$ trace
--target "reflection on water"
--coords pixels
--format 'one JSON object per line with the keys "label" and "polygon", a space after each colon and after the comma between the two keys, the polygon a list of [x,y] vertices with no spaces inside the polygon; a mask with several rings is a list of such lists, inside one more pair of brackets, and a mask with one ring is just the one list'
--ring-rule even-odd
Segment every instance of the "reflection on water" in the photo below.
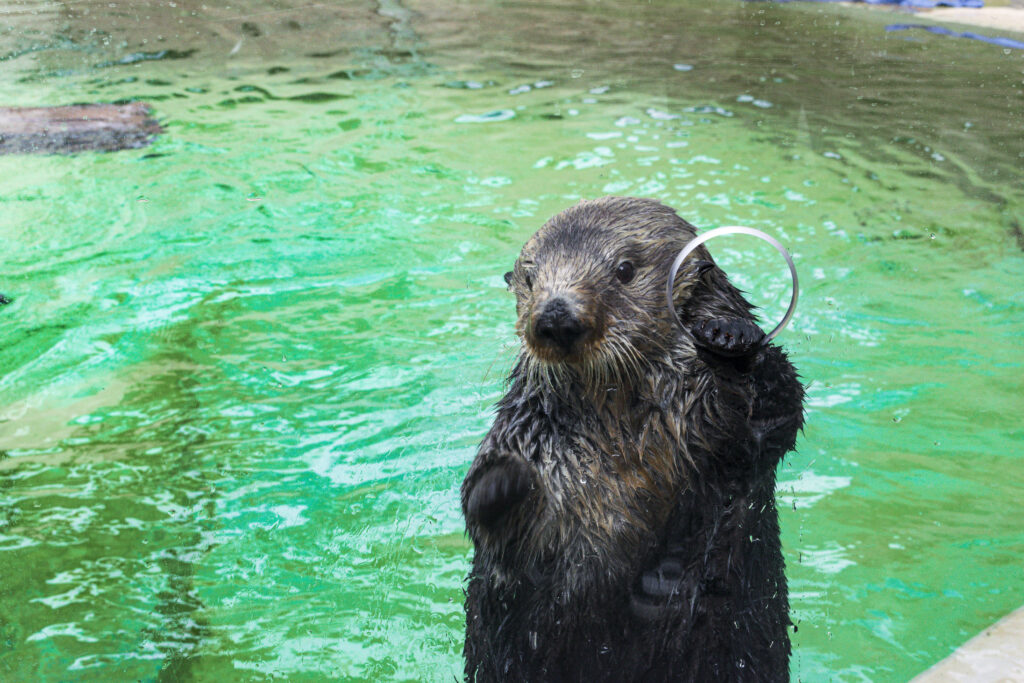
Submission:
{"label": "reflection on water", "polygon": [[[325,7],[292,2],[234,4],[230,10],[191,4],[9,2],[0,48],[9,105],[32,105],[135,98],[152,102],[168,131],[151,149],[114,154],[0,159],[0,291],[14,298],[0,313],[0,678],[438,680],[461,672],[462,583],[471,549],[463,534],[456,491],[514,355],[513,308],[501,279],[526,237],[549,216],[578,199],[609,193],[657,196],[700,226],[748,224],[779,236],[794,252],[804,285],[799,311],[783,338],[810,386],[808,429],[780,473],[779,497],[795,621],[793,672],[804,680],[906,680],[1020,602],[1017,451],[1021,322],[1021,55],[981,43],[885,32],[886,17],[835,6],[657,3],[624,9],[562,3],[469,5],[419,1]],[[773,250],[723,240],[714,254],[774,321],[788,296],[788,277]]]}

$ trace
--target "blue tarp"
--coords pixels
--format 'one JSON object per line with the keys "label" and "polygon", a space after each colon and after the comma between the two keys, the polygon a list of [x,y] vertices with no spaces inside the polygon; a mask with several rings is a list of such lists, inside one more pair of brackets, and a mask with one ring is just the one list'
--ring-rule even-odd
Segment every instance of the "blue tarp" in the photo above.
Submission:
{"label": "blue tarp", "polygon": [[[939,7],[956,7],[979,8],[984,6],[983,0],[808,0],[816,2],[845,2],[849,1],[877,5],[894,5],[908,8],[919,9],[927,9]],[[774,0],[778,2],[787,2],[791,0]]]}
{"label": "blue tarp", "polygon": [[971,39],[985,42],[1007,48],[1024,50],[1024,42],[1008,38],[987,36],[972,32],[957,32],[943,27],[926,25],[912,24],[894,24],[886,26],[886,31],[899,31],[913,29],[919,29],[938,34]]}
{"label": "blue tarp", "polygon": [[917,8],[953,7],[980,8],[984,5],[983,0],[858,0],[868,4],[885,5],[898,5],[904,7]]}
{"label": "blue tarp", "polygon": [[[914,24],[893,24],[886,27],[886,31],[899,31],[913,29],[921,29],[932,33],[981,41],[1005,48],[1024,50],[1024,42],[1008,38],[987,36],[973,32],[959,32],[937,26]],[[874,5],[895,5],[912,9],[924,9],[942,7],[980,8],[984,6],[983,0],[806,0],[814,2],[842,2],[846,1],[861,2]],[[788,2],[791,0],[773,0],[777,2]]]}

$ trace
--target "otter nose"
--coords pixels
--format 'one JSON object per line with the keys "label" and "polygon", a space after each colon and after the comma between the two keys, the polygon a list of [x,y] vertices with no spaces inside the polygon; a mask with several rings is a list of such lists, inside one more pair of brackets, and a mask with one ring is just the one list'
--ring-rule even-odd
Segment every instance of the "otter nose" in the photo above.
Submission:
{"label": "otter nose", "polygon": [[535,330],[536,337],[544,342],[558,347],[565,353],[569,352],[574,344],[583,337],[587,330],[574,313],[568,303],[562,298],[556,298],[548,303],[537,320]]}

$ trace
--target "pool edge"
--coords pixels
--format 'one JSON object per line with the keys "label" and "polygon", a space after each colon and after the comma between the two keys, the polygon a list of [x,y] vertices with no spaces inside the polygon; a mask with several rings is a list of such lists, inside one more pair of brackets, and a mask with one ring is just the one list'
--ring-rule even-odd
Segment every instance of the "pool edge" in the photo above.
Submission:
{"label": "pool edge", "polygon": [[910,683],[940,683],[965,682],[978,683],[1019,680],[1024,681],[1024,650],[1021,645],[1024,641],[1024,605],[985,629],[962,645],[950,655],[914,678]]}

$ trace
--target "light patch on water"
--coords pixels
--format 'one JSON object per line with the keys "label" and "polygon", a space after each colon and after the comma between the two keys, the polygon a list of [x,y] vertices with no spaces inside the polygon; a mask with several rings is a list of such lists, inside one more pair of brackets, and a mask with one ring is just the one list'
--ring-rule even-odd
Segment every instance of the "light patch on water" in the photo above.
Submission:
{"label": "light patch on water", "polygon": [[730,207],[732,202],[731,197],[725,193],[719,193],[712,196],[702,192],[696,194],[697,198],[708,204],[725,208]]}
{"label": "light patch on water", "polygon": [[363,652],[356,653],[354,648],[348,648],[340,638],[308,636],[289,638],[283,634],[271,634],[265,623],[261,637],[262,641],[272,643],[275,656],[271,659],[250,660],[236,659],[231,663],[236,670],[256,672],[276,678],[289,672],[308,672],[310,664],[317,663],[321,674],[333,679],[339,678],[340,672],[334,669],[326,662],[335,661],[344,661],[349,672],[353,666],[364,666],[369,663],[370,656],[364,647],[359,649]]}
{"label": "light patch on water", "polygon": [[156,649],[151,643],[148,648],[150,652],[133,652],[114,654],[104,654],[88,655],[78,658],[68,666],[69,670],[76,671],[99,667],[111,666],[125,661],[138,660],[161,660],[166,658],[166,653],[154,650]]}
{"label": "light patch on water", "polygon": [[575,158],[561,161],[555,166],[555,170],[563,170],[570,167],[578,170],[582,170],[606,165],[612,163],[614,157],[614,153],[609,147],[603,146],[599,146],[590,151],[584,151],[577,154]]}
{"label": "light patch on water", "polygon": [[183,520],[190,516],[192,512],[197,510],[196,506],[190,507],[186,507],[174,502],[174,493],[170,491],[161,491],[151,495],[138,498],[140,502],[151,505],[172,520]]}
{"label": "light patch on water", "polygon": [[681,118],[680,115],[656,109],[654,107],[646,109],[646,112],[652,119],[664,121],[669,120],[673,120]]}
{"label": "light patch on water", "polygon": [[9,551],[13,551],[22,549],[37,545],[41,542],[25,537],[0,534],[0,552]]}
{"label": "light patch on water", "polygon": [[350,380],[347,384],[346,389],[352,392],[363,391],[375,391],[384,389],[401,387],[414,379],[422,375],[422,371],[393,366],[384,365],[372,368],[364,377]]}
{"label": "light patch on water", "polygon": [[39,519],[42,528],[47,529],[61,528],[65,526],[77,533],[85,531],[97,517],[97,512],[93,509],[85,507],[75,508],[69,508],[53,506]]}
{"label": "light patch on water", "polygon": [[993,303],[977,290],[972,288],[967,288],[962,291],[964,296],[981,305],[986,308],[993,309]]}
{"label": "light patch on water", "polygon": [[742,103],[749,103],[760,108],[769,108],[773,106],[771,102],[762,99],[758,99],[751,95],[747,94],[742,94],[736,98],[736,101]]}
{"label": "light patch on water", "polygon": [[602,191],[607,194],[623,194],[627,193],[633,185],[632,181],[624,180],[619,181],[614,181],[606,184],[602,187]]}
{"label": "light patch on water", "polygon": [[81,642],[94,643],[99,641],[99,639],[89,636],[74,622],[66,622],[47,626],[26,638],[28,642],[50,639],[59,636],[71,637]]}
{"label": "light patch on water", "polygon": [[63,593],[51,596],[37,598],[33,598],[29,601],[43,604],[53,609],[58,609],[80,601],[80,596],[85,592],[86,587],[82,585],[77,585]]}
{"label": "light patch on water", "polygon": [[279,412],[279,408],[275,406],[255,403],[253,404],[237,405],[222,409],[220,412],[224,417],[248,417],[250,418],[269,413]]}
{"label": "light patch on water", "polygon": [[840,476],[822,475],[809,470],[800,473],[796,479],[779,479],[776,496],[780,504],[798,509],[809,508],[830,494],[851,484],[853,478],[846,476]]}
{"label": "light patch on water", "polygon": [[277,526],[280,528],[287,528],[301,526],[310,520],[301,514],[309,507],[305,505],[279,505],[270,508],[270,511],[276,514],[281,518],[281,522]]}
{"label": "light patch on water", "polygon": [[666,184],[662,182],[654,180],[650,180],[643,183],[635,189],[638,195],[645,196],[649,196],[656,195],[666,189]]}
{"label": "light patch on water", "polygon": [[586,133],[586,137],[599,141],[622,137],[622,133],[617,131],[613,131],[609,132],[590,132]]}
{"label": "light patch on water", "polygon": [[826,574],[837,574],[847,568],[857,564],[845,556],[847,549],[834,543],[832,547],[816,549],[800,549],[801,558],[800,563]]}
{"label": "light patch on water", "polygon": [[895,633],[896,629],[895,623],[892,617],[879,610],[867,610],[866,615],[871,618],[858,620],[857,622],[868,629],[872,634],[886,642],[897,644],[898,640]]}
{"label": "light patch on water", "polygon": [[827,387],[818,384],[812,385],[807,393],[806,406],[814,408],[829,408],[849,402],[862,394],[860,385],[854,383]]}
{"label": "light patch on water", "polygon": [[[332,365],[326,368],[313,368],[305,371],[293,372],[288,373],[276,370],[270,373],[274,381],[283,386],[292,387],[308,384],[313,388],[317,388],[325,384],[317,381],[333,377],[342,371],[342,367],[336,365]],[[270,406],[264,406],[264,408],[270,408]]]}
{"label": "light patch on water", "polygon": [[480,114],[465,114],[458,116],[453,120],[457,123],[487,123],[505,121],[515,118],[515,111],[510,109],[505,109],[501,110],[496,110]]}
{"label": "light patch on water", "polygon": [[480,181],[482,185],[495,188],[511,185],[512,181],[510,178],[503,176],[494,176],[492,177],[485,178]]}
{"label": "light patch on water", "polygon": [[858,328],[845,328],[841,330],[841,334],[860,343],[863,347],[874,347],[879,345],[883,338],[882,334],[864,327]]}
{"label": "light patch on water", "polygon": [[717,105],[701,105],[699,106],[686,107],[683,111],[690,113],[696,113],[700,114],[707,113],[713,113],[725,117],[730,118],[734,116],[733,112]]}

